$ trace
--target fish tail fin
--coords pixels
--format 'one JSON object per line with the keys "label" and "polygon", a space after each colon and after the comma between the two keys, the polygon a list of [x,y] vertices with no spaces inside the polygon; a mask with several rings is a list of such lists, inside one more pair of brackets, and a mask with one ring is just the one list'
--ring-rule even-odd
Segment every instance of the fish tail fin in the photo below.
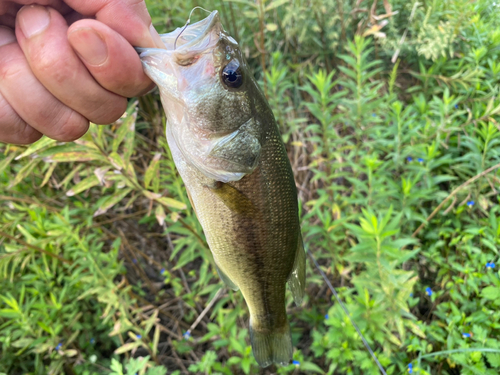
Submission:
{"label": "fish tail fin", "polygon": [[289,364],[292,358],[293,350],[289,325],[286,321],[286,325],[277,329],[271,329],[261,330],[252,323],[252,319],[250,319],[250,336],[253,353],[256,360],[261,367],[268,367],[273,363],[277,363],[285,366]]}

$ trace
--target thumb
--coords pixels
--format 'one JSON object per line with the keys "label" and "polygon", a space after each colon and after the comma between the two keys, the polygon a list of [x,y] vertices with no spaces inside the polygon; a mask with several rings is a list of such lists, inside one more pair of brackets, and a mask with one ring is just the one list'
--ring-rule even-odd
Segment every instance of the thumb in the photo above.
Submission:
{"label": "thumb", "polygon": [[165,48],[159,35],[154,28],[148,11],[144,1],[132,0],[91,0],[87,1],[75,0],[65,0],[69,6],[82,15],[95,18],[120,34],[133,46],[151,48]]}

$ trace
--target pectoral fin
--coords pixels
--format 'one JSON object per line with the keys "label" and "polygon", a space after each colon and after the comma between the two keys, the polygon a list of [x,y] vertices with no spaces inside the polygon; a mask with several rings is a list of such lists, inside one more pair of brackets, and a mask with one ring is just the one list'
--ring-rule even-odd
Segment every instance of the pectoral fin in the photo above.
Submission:
{"label": "pectoral fin", "polygon": [[226,286],[234,291],[235,291],[239,290],[239,287],[222,271],[221,270],[217,264],[216,265],[216,269],[218,274],[220,278]]}
{"label": "pectoral fin", "polygon": [[[225,162],[226,166],[226,171],[236,173],[243,173],[247,174],[252,172],[256,166],[260,155],[261,147],[259,140],[248,130],[252,126],[246,123],[237,130],[219,139],[214,145],[208,156],[216,158]],[[252,118],[249,122],[253,122]]]}
{"label": "pectoral fin", "polygon": [[213,186],[209,187],[211,191],[219,197],[230,210],[236,213],[248,216],[252,216],[256,211],[255,206],[250,199],[247,198],[244,194],[234,187],[228,184],[221,182],[217,181]]}
{"label": "pectoral fin", "polygon": [[305,263],[306,260],[302,237],[299,233],[297,248],[293,268],[288,278],[288,285],[292,293],[296,305],[300,305],[303,299],[305,291],[305,278],[306,274]]}

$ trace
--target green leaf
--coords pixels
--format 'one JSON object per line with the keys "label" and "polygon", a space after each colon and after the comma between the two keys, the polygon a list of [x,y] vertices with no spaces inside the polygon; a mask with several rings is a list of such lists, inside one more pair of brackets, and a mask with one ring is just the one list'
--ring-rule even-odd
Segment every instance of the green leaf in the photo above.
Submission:
{"label": "green leaf", "polygon": [[66,193],[67,196],[72,196],[76,195],[93,187],[99,185],[100,182],[98,178],[95,174],[94,174],[89,177],[88,177],[81,181]]}
{"label": "green leaf", "polygon": [[147,357],[131,358],[125,367],[127,371],[127,375],[134,375],[137,373],[142,371],[146,366],[148,362],[150,357],[146,356]]}
{"label": "green leaf", "polygon": [[47,156],[44,159],[44,161],[49,163],[54,162],[79,162],[94,161],[98,160],[102,161],[106,159],[99,153],[95,151],[89,151],[83,152],[72,151],[68,152],[62,152]]}
{"label": "green leaf", "polygon": [[29,175],[31,174],[34,168],[38,165],[41,160],[39,159],[31,159],[29,163],[22,167],[16,175],[14,179],[9,186],[9,188],[11,188],[17,185]]}
{"label": "green leaf", "polygon": [[129,133],[135,131],[135,124],[137,112],[137,100],[133,100],[135,101],[130,102],[126,111],[120,120],[116,121],[122,122],[115,134],[113,139],[112,146],[112,152],[118,152],[119,146],[127,136],[131,137]]}
{"label": "green leaf", "polygon": [[69,349],[67,350],[66,350],[62,353],[67,357],[72,357],[78,354],[78,351],[73,349]]}
{"label": "green leaf", "polygon": [[180,210],[184,210],[187,208],[186,204],[183,203],[174,199],[165,197],[161,197],[154,200],[161,204],[167,207],[175,208]]}
{"label": "green leaf", "polygon": [[324,372],[320,367],[315,364],[311,362],[302,362],[299,367],[302,370],[308,371],[312,371],[318,373],[323,374]]}
{"label": "green leaf", "polygon": [[272,0],[270,4],[266,6],[265,11],[267,12],[280,6],[285,4],[289,3],[290,0]]}
{"label": "green leaf", "polygon": [[13,159],[14,159],[15,155],[16,154],[12,153],[11,154],[4,159],[5,160],[0,161],[0,176],[4,170],[8,167]]}
{"label": "green leaf", "polygon": [[143,344],[139,341],[135,341],[137,342],[133,342],[127,343],[121,346],[114,351],[115,354],[121,354],[132,350],[142,345]]}
{"label": "green leaf", "polygon": [[34,340],[33,338],[25,337],[11,343],[12,346],[18,348],[23,348],[28,347],[32,344]]}
{"label": "green leaf", "polygon": [[274,23],[267,23],[266,25],[266,29],[271,32],[273,32],[277,30],[278,29],[278,25]]}
{"label": "green leaf", "polygon": [[250,370],[251,362],[250,358],[247,357],[242,359],[241,364],[242,369],[245,374],[249,374]]}
{"label": "green leaf", "polygon": [[257,9],[259,7],[256,4],[250,1],[246,0],[224,0],[225,2],[229,2],[238,3],[250,6]]}
{"label": "green leaf", "polygon": [[127,129],[123,143],[122,149],[124,150],[123,155],[123,160],[125,164],[129,164],[131,155],[134,153],[135,129],[137,114],[137,105],[134,110],[130,115],[126,117],[124,122],[122,126]]}
{"label": "green leaf", "polygon": [[489,286],[485,288],[481,291],[482,298],[483,297],[490,300],[495,300],[499,298],[500,298],[500,288],[493,286]]}
{"label": "green leaf", "polygon": [[500,368],[500,354],[496,353],[486,353],[486,357],[490,365],[494,368]]}
{"label": "green leaf", "polygon": [[121,170],[123,169],[125,165],[124,162],[119,154],[115,152],[112,152],[108,157],[109,160],[113,166],[116,170]]}
{"label": "green leaf", "polygon": [[[156,367],[149,368],[146,374],[147,375],[165,375],[168,373],[167,368],[166,368],[163,366],[154,366]],[[171,374],[174,375],[174,373]]]}
{"label": "green leaf", "polygon": [[105,213],[113,206],[125,198],[133,189],[131,188],[126,188],[122,190],[118,190],[114,195],[107,197],[104,201],[100,203],[100,205],[99,209],[95,212],[93,216],[95,217],[101,215]]}
{"label": "green leaf", "polygon": [[45,186],[49,180],[52,176],[54,171],[57,166],[57,163],[53,163],[51,164],[50,164],[48,169],[44,176],[44,178],[40,186],[41,187]]}
{"label": "green leaf", "polygon": [[31,155],[40,150],[49,146],[54,145],[57,141],[53,139],[43,136],[41,139],[34,143],[30,146],[22,153],[18,156],[17,155],[16,160],[18,160],[27,156]]}
{"label": "green leaf", "polygon": [[153,158],[145,173],[144,178],[144,185],[146,189],[148,189],[153,178],[157,176],[159,168],[159,161],[161,157],[161,153],[156,153]]}

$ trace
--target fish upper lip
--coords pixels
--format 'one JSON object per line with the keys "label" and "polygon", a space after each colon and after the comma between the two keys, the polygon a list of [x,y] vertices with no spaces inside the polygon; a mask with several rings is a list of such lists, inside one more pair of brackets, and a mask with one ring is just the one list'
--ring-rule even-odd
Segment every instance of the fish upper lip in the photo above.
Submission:
{"label": "fish upper lip", "polygon": [[[136,52],[137,51],[141,58],[158,54],[171,54],[182,55],[191,53],[193,48],[195,51],[193,52],[205,50],[209,45],[212,40],[210,38],[205,46],[200,44],[217,26],[222,31],[223,29],[219,18],[219,14],[217,10],[211,12],[209,16],[195,23],[180,27],[168,33],[160,35],[161,39],[165,46],[165,48],[149,48],[135,47]],[[175,50],[174,47],[175,39],[180,35]],[[186,37],[191,36],[193,39],[186,41]],[[182,42],[184,38],[184,44]]]}
{"label": "fish upper lip", "polygon": [[[218,10],[216,10],[211,12],[209,16],[195,23],[184,26],[173,31],[172,32],[160,35],[160,36],[168,51],[183,52],[187,51],[201,42],[212,30],[218,26],[222,29],[220,22]],[[182,43],[183,39],[187,40],[182,37],[192,37],[192,39]],[[177,38],[177,44],[174,50],[174,43]]]}

